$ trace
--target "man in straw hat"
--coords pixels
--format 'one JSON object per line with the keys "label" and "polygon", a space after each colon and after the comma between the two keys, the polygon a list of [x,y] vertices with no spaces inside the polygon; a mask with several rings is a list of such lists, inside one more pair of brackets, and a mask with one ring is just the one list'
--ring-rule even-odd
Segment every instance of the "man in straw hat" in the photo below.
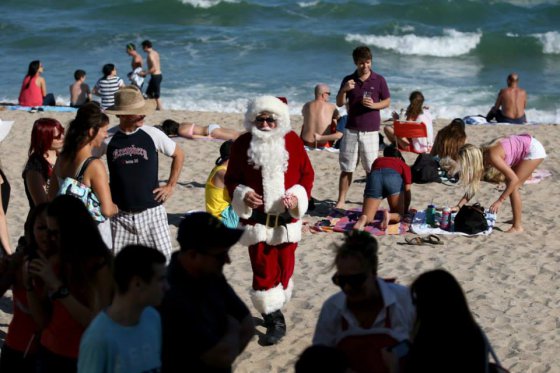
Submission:
{"label": "man in straw hat", "polygon": [[314,172],[302,142],[296,133],[291,130],[288,106],[278,98],[271,96],[264,96],[254,99],[249,103],[245,117],[245,127],[248,132],[240,136],[232,146],[229,164],[225,177],[225,184],[232,199],[232,205],[246,231],[239,242],[249,247],[249,253],[253,270],[253,290],[251,296],[254,306],[262,314],[267,330],[262,343],[269,345],[276,344],[286,334],[286,324],[281,310],[290,299],[293,287],[292,275],[294,271],[297,243],[301,238],[302,224],[300,220],[306,212],[314,178]]}
{"label": "man in straw hat", "polygon": [[[184,153],[175,143],[159,130],[150,126],[144,126],[144,119],[146,115],[154,112],[156,105],[154,100],[145,100],[140,90],[133,86],[125,86],[115,93],[115,104],[107,109],[105,113],[117,115],[120,124],[110,129],[101,151],[107,154],[107,160],[110,176],[110,184],[112,196],[120,211],[111,221],[113,240],[113,247],[116,252],[128,244],[140,244],[157,248],[169,259],[172,249],[166,211],[162,204],[169,199],[173,192],[181,171],[184,160]],[[171,170],[167,182],[160,186],[158,180],[158,151],[172,158]]]}

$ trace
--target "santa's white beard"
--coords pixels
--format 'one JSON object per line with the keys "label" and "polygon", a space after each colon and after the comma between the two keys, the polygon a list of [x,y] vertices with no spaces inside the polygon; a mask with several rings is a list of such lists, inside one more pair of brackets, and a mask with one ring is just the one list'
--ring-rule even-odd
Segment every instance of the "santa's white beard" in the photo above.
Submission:
{"label": "santa's white beard", "polygon": [[264,209],[266,213],[278,214],[284,212],[285,208],[282,199],[285,193],[284,174],[287,169],[289,155],[285,148],[285,143],[284,134],[276,128],[270,131],[262,131],[254,127],[251,129],[252,137],[248,153],[249,162],[254,165],[255,169],[261,169],[263,188]]}

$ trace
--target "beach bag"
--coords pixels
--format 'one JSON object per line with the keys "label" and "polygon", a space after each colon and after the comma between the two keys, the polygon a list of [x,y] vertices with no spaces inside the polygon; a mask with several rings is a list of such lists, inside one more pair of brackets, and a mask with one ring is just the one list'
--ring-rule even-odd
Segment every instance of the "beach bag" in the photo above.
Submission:
{"label": "beach bag", "polygon": [[485,214],[485,209],[478,203],[472,205],[463,205],[460,209],[455,218],[454,223],[454,228],[456,232],[461,232],[469,234],[475,234],[486,231],[489,227]]}
{"label": "beach bag", "polygon": [[101,204],[98,198],[90,187],[82,183],[83,176],[88,166],[96,157],[89,157],[84,163],[75,178],[67,177],[65,178],[59,188],[58,195],[70,195],[79,199],[83,202],[91,216],[95,221],[100,223],[105,221],[106,219],[101,212]]}
{"label": "beach bag", "polygon": [[425,183],[437,182],[441,182],[439,175],[439,164],[431,155],[427,153],[422,153],[424,154],[419,154],[411,168],[412,179],[414,183],[424,184]]}

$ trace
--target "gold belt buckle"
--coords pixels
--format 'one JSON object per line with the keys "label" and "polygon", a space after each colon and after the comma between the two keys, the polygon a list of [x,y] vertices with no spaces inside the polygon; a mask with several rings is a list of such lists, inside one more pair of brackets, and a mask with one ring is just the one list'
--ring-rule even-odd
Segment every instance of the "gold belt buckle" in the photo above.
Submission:
{"label": "gold belt buckle", "polygon": [[[278,225],[279,215],[277,215],[267,214],[266,219],[266,223],[265,223],[267,227],[269,227],[276,228]],[[274,226],[270,226],[269,224],[271,215],[275,217]]]}

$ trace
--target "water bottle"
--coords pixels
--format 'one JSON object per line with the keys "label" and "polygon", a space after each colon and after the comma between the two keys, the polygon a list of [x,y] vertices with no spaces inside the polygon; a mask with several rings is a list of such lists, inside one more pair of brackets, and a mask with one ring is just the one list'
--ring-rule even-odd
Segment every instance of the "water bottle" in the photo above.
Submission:
{"label": "water bottle", "polygon": [[440,226],[441,229],[445,230],[449,230],[450,224],[451,209],[449,207],[445,207],[442,212],[442,216]]}
{"label": "water bottle", "polygon": [[453,212],[450,214],[450,218],[449,231],[451,232],[455,232],[455,223],[454,223],[457,212]]}
{"label": "water bottle", "polygon": [[435,214],[436,208],[435,210],[435,205],[431,204],[427,206],[426,213],[426,224],[431,226],[434,225]]}

